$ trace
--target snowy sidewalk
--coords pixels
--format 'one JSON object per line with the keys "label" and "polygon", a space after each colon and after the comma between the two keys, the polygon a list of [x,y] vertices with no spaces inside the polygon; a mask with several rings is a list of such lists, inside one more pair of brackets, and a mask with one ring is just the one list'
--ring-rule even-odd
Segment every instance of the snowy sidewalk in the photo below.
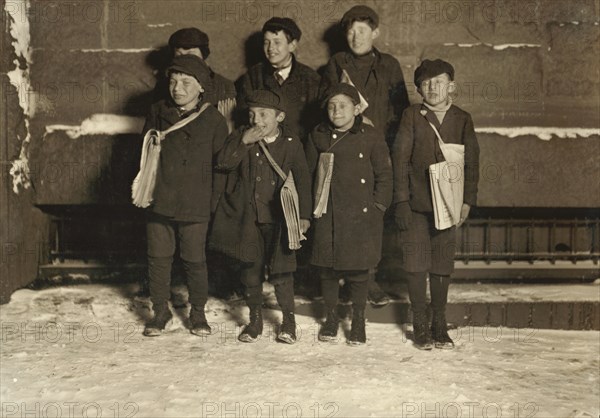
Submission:
{"label": "snowy sidewalk", "polygon": [[83,285],[42,290],[19,290],[9,304],[0,306],[1,337],[0,360],[0,397],[2,417],[46,416],[79,417],[85,416],[122,417],[231,417],[235,416],[344,417],[384,416],[389,417],[477,417],[597,417],[599,413],[600,385],[599,371],[600,333],[596,331],[554,331],[493,327],[456,329],[451,334],[457,344],[455,351],[417,351],[406,338],[400,325],[367,323],[368,345],[356,348],[345,345],[343,335],[338,345],[317,342],[318,322],[312,317],[298,316],[300,341],[293,346],[274,342],[274,327],[281,315],[277,310],[264,310],[268,325],[259,343],[247,344],[236,341],[237,334],[248,313],[242,302],[228,304],[214,298],[209,301],[207,316],[217,330],[216,334],[203,339],[189,334],[183,323],[184,311],[178,311],[173,325],[165,335],[152,339],[141,337],[144,321],[149,315],[147,302],[133,300],[134,286]]}

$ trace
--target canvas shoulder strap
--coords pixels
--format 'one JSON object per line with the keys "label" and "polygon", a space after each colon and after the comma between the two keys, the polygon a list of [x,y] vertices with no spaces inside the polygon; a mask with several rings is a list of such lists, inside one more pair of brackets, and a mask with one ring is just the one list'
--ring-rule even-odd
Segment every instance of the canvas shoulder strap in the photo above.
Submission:
{"label": "canvas shoulder strap", "polygon": [[205,102],[197,112],[191,114],[187,117],[177,122],[167,129],[159,132],[159,136],[161,141],[165,138],[167,134],[182,128],[194,120],[198,117],[209,107],[211,103]]}

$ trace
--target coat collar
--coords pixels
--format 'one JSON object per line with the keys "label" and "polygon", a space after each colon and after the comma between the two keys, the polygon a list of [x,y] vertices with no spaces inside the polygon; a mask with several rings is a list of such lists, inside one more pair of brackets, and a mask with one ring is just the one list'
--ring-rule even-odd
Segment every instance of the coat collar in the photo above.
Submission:
{"label": "coat collar", "polygon": [[[278,85],[275,79],[274,74],[276,70],[270,63],[269,61],[265,59],[263,67],[263,78],[277,85]],[[283,84],[287,83],[292,82],[297,78],[297,74],[298,64],[296,59],[295,54],[292,53],[291,69],[288,77]]]}
{"label": "coat collar", "polygon": [[183,118],[188,116],[199,109],[206,102],[202,99],[198,103],[196,107],[182,115],[179,114],[177,107],[173,101],[169,99],[164,101],[161,105],[159,113],[160,117],[171,125],[175,124]]}
{"label": "coat collar", "polygon": [[420,114],[425,117],[426,120],[430,122],[439,129],[455,116],[456,112],[456,106],[452,104],[445,114],[442,125],[439,121],[434,112],[429,109],[423,104],[421,104],[420,109]]}
{"label": "coat collar", "polygon": [[[355,119],[353,126],[349,129],[350,133],[355,134],[362,130],[363,119],[362,115],[358,115]],[[324,133],[331,134],[331,132],[335,131],[335,128],[331,126],[330,122],[322,122],[316,128],[318,132]]]}

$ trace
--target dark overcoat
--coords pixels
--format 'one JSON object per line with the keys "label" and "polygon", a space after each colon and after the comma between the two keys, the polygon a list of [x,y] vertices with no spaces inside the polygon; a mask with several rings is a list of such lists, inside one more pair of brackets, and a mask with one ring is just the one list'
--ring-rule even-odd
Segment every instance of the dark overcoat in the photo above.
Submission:
{"label": "dark overcoat", "polygon": [[255,90],[260,89],[272,91],[284,98],[286,105],[286,116],[283,125],[288,133],[297,137],[304,142],[308,134],[319,121],[320,111],[318,100],[320,77],[315,70],[299,62],[293,55],[291,72],[281,86],[274,77],[274,68],[267,62],[261,62],[250,68],[246,74],[242,76],[238,97],[238,103],[241,108],[245,107],[245,99]]}
{"label": "dark overcoat", "polygon": [[[153,200],[149,210],[177,221],[196,222],[209,222],[212,208],[216,203],[217,195],[213,193],[213,183],[215,179],[213,168],[217,153],[223,146],[227,137],[227,127],[224,117],[212,106],[208,106],[197,118],[182,128],[168,134],[162,142]],[[144,135],[149,129],[166,130],[181,119],[173,102],[163,100],[152,105],[143,130]]]}
{"label": "dark overcoat", "polygon": [[[357,62],[357,58],[349,51],[336,53],[329,61],[323,73],[319,91],[322,98],[330,86],[340,81],[343,70],[347,72],[357,89],[370,105],[363,114],[374,123],[376,128],[381,130],[384,134],[387,142],[390,147],[395,138],[403,111],[409,106],[409,100],[403,74],[398,60],[389,54],[383,53],[374,48],[373,52],[374,58],[373,64],[368,70],[368,74],[359,74],[363,71]],[[357,81],[365,79],[364,83]]]}
{"label": "dark overcoat", "polygon": [[[392,199],[392,167],[388,148],[380,131],[362,122],[362,118],[358,116],[354,125],[330,151],[334,154],[334,165],[327,211],[322,217],[314,220],[311,264],[341,270],[365,270],[377,266],[381,256],[383,225],[384,214]],[[316,127],[309,137],[306,150],[309,166],[314,172],[319,154],[326,151],[334,141],[345,134],[333,130],[329,124],[323,123]]]}
{"label": "dark overcoat", "polygon": [[429,165],[445,161],[436,136],[429,122],[435,125],[445,143],[463,144],[465,148],[464,185],[464,202],[472,206],[476,205],[479,174],[479,147],[470,114],[453,105],[447,111],[441,125],[434,113],[422,104],[414,104],[404,112],[399,131],[392,150],[392,156],[394,168],[394,203],[409,202],[412,210],[420,212],[433,212],[429,175]]}
{"label": "dark overcoat", "polygon": [[[218,204],[209,241],[210,248],[224,253],[243,262],[254,262],[260,255],[260,242],[258,234],[256,200],[260,198],[255,187],[257,181],[267,181],[272,184],[275,191],[271,197],[276,200],[275,204],[281,207],[279,194],[283,181],[270,166],[258,144],[246,145],[242,142],[243,127],[230,134],[217,159],[217,169],[230,172],[226,190]],[[267,146],[272,156],[286,174],[292,172],[299,197],[300,217],[304,219],[310,219],[311,207],[311,180],[302,144],[299,140],[281,132],[276,141]],[[268,260],[269,270],[272,274],[291,272],[296,271],[296,258],[295,251],[289,250],[287,230],[282,211],[274,211],[277,245],[271,260]],[[251,171],[252,159],[260,160],[263,169],[258,173]]]}

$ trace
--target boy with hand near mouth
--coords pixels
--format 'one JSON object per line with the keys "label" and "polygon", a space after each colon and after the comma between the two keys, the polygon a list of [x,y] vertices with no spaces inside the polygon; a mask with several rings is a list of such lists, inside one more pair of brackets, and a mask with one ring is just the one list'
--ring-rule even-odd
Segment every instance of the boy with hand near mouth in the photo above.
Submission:
{"label": "boy with hand near mouth", "polygon": [[241,332],[238,339],[244,342],[256,342],[263,331],[262,306],[262,281],[265,276],[265,265],[269,274],[269,281],[274,285],[276,297],[284,318],[276,339],[291,344],[296,343],[296,326],[294,314],[294,282],[293,273],[296,269],[296,252],[289,249],[287,230],[279,194],[283,181],[272,166],[267,155],[267,151],[286,175],[292,173],[296,186],[299,200],[300,226],[304,234],[310,226],[311,196],[311,181],[302,144],[297,138],[288,135],[280,126],[287,114],[284,100],[274,92],[256,89],[245,101],[248,107],[251,126],[238,129],[231,134],[218,157],[217,169],[231,173],[231,181],[217,208],[210,240],[210,246],[242,262],[241,280],[245,287],[245,298],[250,311],[250,322]]}

